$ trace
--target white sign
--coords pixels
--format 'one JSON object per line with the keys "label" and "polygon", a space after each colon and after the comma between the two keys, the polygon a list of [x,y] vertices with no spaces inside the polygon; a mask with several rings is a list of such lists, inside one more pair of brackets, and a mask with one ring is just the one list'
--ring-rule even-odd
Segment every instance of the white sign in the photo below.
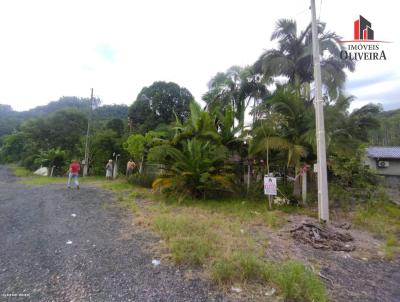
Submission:
{"label": "white sign", "polygon": [[264,194],[267,195],[277,195],[277,182],[275,177],[271,177],[265,176],[264,179]]}

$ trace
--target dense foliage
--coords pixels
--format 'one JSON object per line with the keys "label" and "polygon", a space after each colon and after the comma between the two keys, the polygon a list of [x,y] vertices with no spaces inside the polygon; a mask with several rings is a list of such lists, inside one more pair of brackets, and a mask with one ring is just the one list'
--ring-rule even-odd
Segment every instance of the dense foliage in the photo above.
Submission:
{"label": "dense foliage", "polygon": [[[42,165],[58,167],[60,172],[72,158],[83,159],[85,137],[88,120],[92,123],[89,145],[90,149],[89,160],[91,174],[102,174],[107,161],[119,155],[124,164],[130,157],[136,162],[137,168],[130,181],[148,185],[152,183],[154,189],[181,197],[199,197],[222,196],[228,194],[252,194],[253,188],[258,196],[262,196],[262,181],[265,174],[270,172],[282,176],[281,190],[291,198],[299,200],[301,189],[301,179],[309,175],[309,184],[315,189],[315,178],[312,172],[306,169],[316,163],[316,155],[314,99],[310,86],[313,78],[310,25],[298,33],[296,21],[283,19],[277,22],[270,40],[277,41],[277,48],[266,50],[254,64],[244,67],[234,66],[223,72],[217,73],[209,82],[207,91],[202,98],[206,105],[203,109],[195,102],[191,93],[175,83],[157,82],[142,89],[130,107],[123,105],[110,105],[98,107],[99,99],[90,110],[88,100],[74,97],[63,97],[59,101],[24,112],[19,113],[4,105],[0,105],[0,160],[7,162],[18,162],[32,169]],[[365,147],[370,143],[387,145],[399,144],[399,111],[383,112],[379,105],[369,104],[350,113],[349,107],[353,97],[347,95],[343,89],[347,71],[354,71],[354,62],[341,60],[338,55],[342,48],[336,33],[325,31],[325,24],[320,23],[318,27],[321,50],[327,154],[329,177],[332,187],[362,190],[374,184],[375,176],[365,168],[362,162]]]}
{"label": "dense foliage", "polygon": [[136,132],[143,133],[155,129],[161,124],[168,124],[175,120],[175,116],[182,121],[188,116],[189,110],[189,103],[194,99],[191,93],[185,88],[183,88],[172,82],[156,82],[148,87],[144,87],[138,95],[136,100],[129,109],[129,117],[131,126]]}

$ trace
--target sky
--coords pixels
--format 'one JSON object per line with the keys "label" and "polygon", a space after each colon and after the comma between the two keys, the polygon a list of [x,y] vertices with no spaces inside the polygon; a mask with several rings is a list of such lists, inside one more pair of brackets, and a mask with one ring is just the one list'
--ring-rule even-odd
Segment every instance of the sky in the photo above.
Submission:
{"label": "sky", "polygon": [[[14,110],[25,110],[57,100],[62,96],[90,97],[90,88],[94,88],[94,94],[101,99],[103,104],[131,104],[143,87],[149,86],[155,81],[172,81],[188,89],[198,101],[207,90],[207,83],[215,74],[235,65],[245,66],[254,63],[264,50],[274,47],[276,43],[269,41],[277,19],[290,18],[297,20],[299,30],[304,28],[310,21],[310,0],[281,0],[277,1],[259,0],[150,0],[143,1],[61,0],[0,0],[0,104],[10,104]],[[397,1],[343,0],[315,0],[319,19],[327,24],[327,29],[334,31],[346,40],[353,39],[353,22],[361,14],[371,22],[377,40],[392,41],[383,45],[387,57],[387,61],[368,61],[358,62],[355,73],[349,73],[346,85],[346,92],[356,97],[350,109],[357,108],[370,102],[381,103],[385,110],[400,108],[400,36],[394,23],[398,16]]]}

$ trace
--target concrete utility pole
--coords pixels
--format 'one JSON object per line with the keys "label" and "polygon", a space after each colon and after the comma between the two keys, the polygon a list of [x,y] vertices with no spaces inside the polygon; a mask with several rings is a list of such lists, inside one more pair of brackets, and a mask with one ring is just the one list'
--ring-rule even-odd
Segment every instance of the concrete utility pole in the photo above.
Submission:
{"label": "concrete utility pole", "polygon": [[312,28],[312,35],[313,57],[314,68],[315,90],[315,101],[316,128],[317,150],[317,161],[318,193],[318,204],[319,220],[322,221],[329,222],[329,208],[328,189],[327,176],[326,153],[325,138],[323,105],[321,81],[320,56],[316,17],[315,0],[311,0]]}
{"label": "concrete utility pole", "polygon": [[88,119],[87,132],[86,136],[85,149],[85,156],[84,163],[83,176],[87,176],[88,172],[88,168],[89,152],[89,144],[90,126],[92,116],[93,100],[93,88],[91,88],[91,92],[90,105]]}

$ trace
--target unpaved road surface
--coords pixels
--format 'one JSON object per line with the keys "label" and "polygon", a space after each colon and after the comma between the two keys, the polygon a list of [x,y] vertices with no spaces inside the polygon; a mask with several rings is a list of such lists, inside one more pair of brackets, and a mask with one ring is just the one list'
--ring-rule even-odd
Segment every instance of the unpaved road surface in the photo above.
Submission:
{"label": "unpaved road surface", "polygon": [[186,280],[182,272],[174,268],[162,264],[158,266],[152,265],[152,255],[145,248],[158,239],[145,232],[133,232],[128,212],[114,205],[112,194],[85,185],[79,190],[68,190],[62,185],[30,186],[15,183],[15,178],[6,167],[0,165],[0,301],[177,301],[225,301],[223,297],[211,289],[210,285],[200,280]]}

